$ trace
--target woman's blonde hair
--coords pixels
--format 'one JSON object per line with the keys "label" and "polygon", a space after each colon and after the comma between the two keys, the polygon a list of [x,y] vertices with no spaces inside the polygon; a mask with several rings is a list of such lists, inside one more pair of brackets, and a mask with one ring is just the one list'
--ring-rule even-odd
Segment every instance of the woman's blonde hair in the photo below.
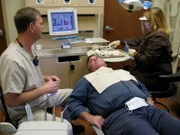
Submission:
{"label": "woman's blonde hair", "polygon": [[154,7],[149,9],[144,13],[144,15],[150,23],[151,27],[151,30],[154,31],[160,31],[164,32],[168,37],[169,35],[168,28],[167,24],[166,19],[162,10],[158,7]]}

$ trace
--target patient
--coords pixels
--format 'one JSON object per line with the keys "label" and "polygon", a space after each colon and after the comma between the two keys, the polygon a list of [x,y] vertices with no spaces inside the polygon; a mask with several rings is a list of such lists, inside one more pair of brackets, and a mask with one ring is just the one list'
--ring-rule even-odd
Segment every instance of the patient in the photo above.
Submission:
{"label": "patient", "polygon": [[[107,67],[106,63],[99,57],[95,56],[91,56],[88,61],[88,68],[92,73],[85,76],[80,80],[75,88],[71,94],[69,98],[69,110],[71,113],[71,118],[74,119],[80,118],[88,122],[93,125],[95,125],[99,128],[103,130],[105,134],[110,135],[160,135],[178,135],[180,127],[180,121],[172,116],[167,112],[159,109],[155,107],[152,99],[150,94],[145,86],[136,80],[134,76],[130,75],[128,71],[122,70],[113,70]],[[87,106],[90,110],[91,114],[86,111]]]}

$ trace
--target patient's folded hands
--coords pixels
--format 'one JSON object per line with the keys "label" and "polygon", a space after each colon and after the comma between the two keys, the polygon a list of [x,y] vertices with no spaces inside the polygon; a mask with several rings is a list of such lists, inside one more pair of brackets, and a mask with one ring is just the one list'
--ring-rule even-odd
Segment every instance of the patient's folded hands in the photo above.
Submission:
{"label": "patient's folded hands", "polygon": [[136,53],[137,53],[135,49],[129,49],[128,53],[130,57],[131,55],[133,58]]}
{"label": "patient's folded hands", "polygon": [[112,42],[108,45],[109,47],[110,48],[118,48],[116,47],[120,45],[120,40],[117,40]]}

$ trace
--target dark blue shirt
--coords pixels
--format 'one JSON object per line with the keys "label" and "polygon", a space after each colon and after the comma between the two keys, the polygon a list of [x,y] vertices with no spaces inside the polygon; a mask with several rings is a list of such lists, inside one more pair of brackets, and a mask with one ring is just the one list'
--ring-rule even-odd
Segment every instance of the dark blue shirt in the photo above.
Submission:
{"label": "dark blue shirt", "polygon": [[90,110],[91,114],[98,115],[100,115],[105,118],[111,114],[113,112],[124,107],[125,107],[125,103],[129,100],[134,97],[140,97],[144,99],[146,99],[151,96],[151,95],[147,89],[144,85],[138,82],[132,80],[128,81],[119,81],[119,82],[112,85],[107,88],[100,94],[96,91],[96,90],[86,78],[82,78],[77,84],[75,88],[69,97],[69,107],[68,107],[71,113],[71,117],[72,119],[76,119],[80,114],[81,113],[86,110],[87,106]]}

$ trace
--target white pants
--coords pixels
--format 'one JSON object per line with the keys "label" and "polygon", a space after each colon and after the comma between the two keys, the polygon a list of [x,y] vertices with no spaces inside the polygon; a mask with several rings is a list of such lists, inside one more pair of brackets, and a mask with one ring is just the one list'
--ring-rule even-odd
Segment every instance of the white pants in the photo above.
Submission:
{"label": "white pants", "polygon": [[[58,106],[63,105],[63,106],[67,103],[67,99],[71,93],[72,91],[72,89],[59,89],[57,93],[55,95],[51,96],[50,95],[47,103],[47,108],[49,108],[53,107],[54,103],[54,98],[55,100],[55,106]],[[45,110],[44,109],[40,109],[34,112],[33,113],[33,117],[35,121],[43,121],[45,117],[44,118],[45,114]],[[72,127],[70,123],[66,120],[64,120],[64,122],[68,123],[68,133],[69,131],[68,135],[73,135],[72,131]],[[47,114],[47,121],[52,121],[53,115],[48,113]],[[24,116],[19,122],[19,124],[25,121],[27,121],[27,116]],[[56,121],[62,122],[60,121],[62,120],[58,117],[56,117]]]}

